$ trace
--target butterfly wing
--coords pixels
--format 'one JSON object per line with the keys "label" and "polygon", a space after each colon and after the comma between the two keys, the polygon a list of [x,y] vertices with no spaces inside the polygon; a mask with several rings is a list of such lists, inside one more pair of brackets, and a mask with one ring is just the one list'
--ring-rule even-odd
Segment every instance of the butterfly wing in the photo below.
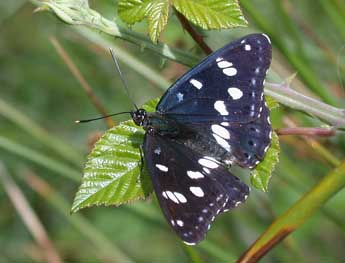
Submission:
{"label": "butterfly wing", "polygon": [[237,206],[246,199],[249,193],[249,188],[233,175],[221,164],[212,158],[203,156],[182,144],[167,139],[158,135],[153,136],[149,134],[146,134],[144,145],[145,158],[152,178],[153,186],[163,212],[169,224],[183,241],[188,244],[195,244],[201,241],[210,227],[211,223],[219,213],[229,210]]}
{"label": "butterfly wing", "polygon": [[237,122],[247,122],[255,120],[260,113],[260,110],[263,106],[263,83],[271,61],[272,52],[269,38],[263,34],[252,34],[231,43],[213,53],[196,66],[189,71],[173,84],[164,95],[157,106],[157,111],[162,114],[167,115],[183,123],[194,122],[226,121]]}
{"label": "butterfly wing", "polygon": [[[206,123],[198,123],[184,124],[183,130],[191,130],[194,132],[193,136],[189,136],[188,138],[180,137],[179,140],[183,143],[192,147],[194,146],[196,151],[203,151],[203,154],[213,157],[225,163],[230,164],[234,163],[242,167],[248,168],[252,168],[258,164],[264,157],[270,145],[272,133],[271,125],[269,117],[269,111],[266,105],[264,103],[258,117],[254,121],[245,123],[220,122]],[[207,145],[210,147],[203,147],[203,145]]]}

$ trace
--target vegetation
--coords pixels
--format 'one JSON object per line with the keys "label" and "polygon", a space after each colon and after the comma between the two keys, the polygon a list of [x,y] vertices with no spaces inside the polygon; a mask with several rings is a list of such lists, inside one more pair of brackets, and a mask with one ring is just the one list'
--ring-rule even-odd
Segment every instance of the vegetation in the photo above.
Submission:
{"label": "vegetation", "polygon": [[[169,0],[109,1],[63,0],[29,1],[17,0],[0,2],[0,85],[1,89],[0,102],[0,210],[0,262],[10,262],[24,260],[58,262],[66,261],[153,262],[159,261],[174,262],[255,262],[264,256],[265,262],[290,261],[336,262],[344,260],[345,228],[343,221],[345,196],[342,189],[345,185],[345,144],[344,75],[345,5],[341,0],[319,1],[273,1],[264,5],[259,0],[187,1]],[[128,122],[113,126],[129,117],[123,116],[79,126],[73,120],[132,109],[132,104],[114,68],[108,48],[112,47],[116,53],[129,86],[131,98],[140,105],[160,96],[172,82],[207,54],[234,39],[251,32],[264,32],[271,37],[273,48],[273,61],[264,92],[270,97],[271,119],[277,135],[266,159],[253,171],[237,171],[239,176],[254,187],[247,202],[235,211],[219,216],[204,242],[194,248],[182,244],[166,224],[154,196],[146,170],[141,175],[138,163],[140,157],[139,146],[142,140],[142,131]],[[101,177],[95,162],[112,163],[111,170],[125,175],[111,181]],[[94,144],[109,127],[113,127],[97,143],[87,162],[82,183],[83,167]],[[99,204],[110,205],[105,208],[78,209]],[[145,106],[151,110],[157,102],[157,98]],[[89,174],[97,174],[96,181],[89,181]]]}

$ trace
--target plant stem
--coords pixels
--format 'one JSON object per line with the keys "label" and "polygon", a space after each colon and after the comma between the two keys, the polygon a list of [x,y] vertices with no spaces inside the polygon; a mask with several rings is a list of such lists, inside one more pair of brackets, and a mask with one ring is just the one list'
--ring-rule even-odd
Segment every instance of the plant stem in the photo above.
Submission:
{"label": "plant stem", "polygon": [[40,247],[42,253],[45,257],[45,262],[56,263],[61,263],[62,261],[60,256],[53,243],[49,237],[47,232],[39,218],[29,203],[23,192],[9,174],[4,164],[0,160],[0,181],[3,185],[4,189],[17,212],[24,224],[32,235],[35,240]]}
{"label": "plant stem", "polygon": [[[103,17],[97,12],[93,10],[87,5],[87,1],[77,1],[73,2],[67,1],[57,1],[51,0],[43,1],[31,0],[31,2],[43,9],[48,6],[62,21],[70,24],[79,25],[83,25],[100,31],[113,36],[118,37],[130,42],[135,43],[142,47],[147,48],[162,55],[164,57],[189,66],[196,64],[199,59],[186,52],[176,49],[171,48],[164,44],[154,44],[146,37],[141,34],[120,27],[114,22]],[[269,84],[267,83],[265,87],[265,94],[271,96],[281,103],[295,109],[303,111],[311,115],[313,115],[334,126],[339,127],[345,126],[345,110],[334,107],[321,102],[301,94],[287,87],[283,89],[281,84]],[[306,81],[321,93],[319,84],[312,81],[310,72],[304,75],[309,81]],[[208,47],[201,37],[196,37],[197,43],[201,46]],[[195,37],[198,35],[191,26],[187,31],[192,33]],[[328,97],[322,92],[323,97]],[[245,1],[247,8],[249,4]],[[186,23],[181,24],[186,26]]]}
{"label": "plant stem", "polygon": [[286,135],[293,135],[312,136],[327,137],[334,136],[335,134],[335,129],[325,128],[316,127],[318,128],[310,127],[293,127],[289,128],[284,128],[276,129],[275,131],[279,136]]}
{"label": "plant stem", "polygon": [[256,262],[259,260],[276,245],[289,234],[299,227],[310,217],[322,207],[328,200],[345,186],[345,160],[339,166],[332,171],[326,176],[314,187],[281,216],[274,221],[271,225],[254,243],[241,257],[237,262],[240,263]]}
{"label": "plant stem", "polygon": [[[293,90],[288,85],[280,84],[266,83],[264,93],[274,98],[281,103],[293,108],[303,111],[316,116],[328,123],[335,126],[345,126],[345,110],[334,107],[304,95]],[[189,22],[183,15],[176,11],[177,16],[181,23],[181,24],[206,54],[210,54],[212,50],[205,42],[202,36],[200,36],[190,24]],[[295,132],[290,135],[296,134],[301,135],[333,136],[336,132],[329,129],[327,130],[320,128],[309,128],[308,130],[304,128],[300,128],[297,130],[290,130],[292,129],[280,130],[280,135],[287,135],[287,132]]]}
{"label": "plant stem", "polygon": [[[50,37],[50,41],[59,55],[73,75],[77,80],[80,84],[83,89],[92,103],[102,116],[107,116],[108,114],[104,107],[97,97],[94,93],[92,88],[90,84],[88,83],[75,64],[65,50],[58,41],[55,37]],[[110,118],[104,118],[104,120],[108,127],[109,128],[113,127],[115,125],[114,121]]]}
{"label": "plant stem", "polygon": [[103,257],[104,261],[109,262],[132,262],[134,261],[130,258],[118,247],[109,240],[108,237],[101,232],[84,217],[80,214],[76,214],[72,216],[69,212],[69,204],[64,197],[52,188],[48,183],[38,176],[32,173],[24,178],[25,182],[36,192],[41,195],[43,200],[49,203],[63,215],[67,221],[83,234],[95,247],[95,253],[99,254],[101,258]]}
{"label": "plant stem", "polygon": [[311,115],[315,116],[328,123],[336,127],[341,127],[345,126],[345,110],[331,106],[322,102],[297,92],[289,87],[289,85],[283,84],[266,83],[265,86],[265,94],[272,97],[281,103],[292,108],[303,111]]}
{"label": "plant stem", "polygon": [[40,165],[50,170],[54,171],[67,178],[73,181],[80,182],[80,172],[60,162],[48,157],[29,148],[12,141],[0,135],[0,148],[7,151],[15,154],[23,158],[32,162]]}
{"label": "plant stem", "polygon": [[175,9],[174,10],[175,12],[177,17],[179,20],[182,26],[190,35],[194,40],[200,47],[204,52],[204,53],[208,55],[212,53],[213,51],[205,42],[203,39],[203,36],[202,36],[196,32],[196,31],[185,17],[184,15],[180,13]]}
{"label": "plant stem", "polygon": [[4,100],[0,99],[0,115],[12,122],[24,131],[26,132],[36,139],[44,145],[58,154],[64,159],[77,166],[83,163],[84,159],[82,155],[74,149],[71,145],[67,144],[63,141],[56,137],[51,135],[44,129],[38,124],[20,111],[16,107],[9,104]]}
{"label": "plant stem", "polygon": [[178,49],[172,48],[165,44],[161,43],[155,44],[147,37],[142,34],[134,32],[134,31],[121,27],[114,21],[109,20],[102,16],[96,11],[88,7],[87,1],[79,0],[72,1],[60,0],[61,1],[53,0],[31,0],[29,1],[40,8],[35,10],[42,11],[49,9],[53,11],[56,16],[64,22],[73,25],[81,25],[98,30],[107,34],[127,41],[137,45],[143,49],[145,48],[161,54],[164,58],[170,59],[189,66],[193,66],[198,62],[199,58],[190,54],[190,52],[185,52]]}

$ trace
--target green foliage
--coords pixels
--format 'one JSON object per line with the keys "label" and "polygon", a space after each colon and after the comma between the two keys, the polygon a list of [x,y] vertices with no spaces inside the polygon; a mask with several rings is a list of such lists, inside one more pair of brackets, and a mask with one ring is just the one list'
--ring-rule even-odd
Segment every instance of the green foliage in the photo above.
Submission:
{"label": "green foliage", "polygon": [[145,17],[148,21],[148,26],[150,38],[153,42],[157,42],[160,34],[167,23],[169,14],[169,9],[172,6],[186,17],[190,21],[201,28],[208,29],[225,29],[240,26],[246,26],[247,22],[242,13],[239,4],[237,0],[225,0],[221,1],[217,0],[208,1],[182,0],[132,0],[128,1],[124,0],[120,0],[118,4],[118,11],[119,15],[123,21],[130,25],[142,21]]}
{"label": "green foliage", "polygon": [[266,192],[268,191],[268,187],[269,181],[271,177],[275,167],[279,160],[280,147],[279,144],[279,139],[276,133],[272,131],[272,138],[271,145],[266,154],[264,160],[257,165],[255,169],[251,171],[251,184],[256,188]]}
{"label": "green foliage", "polygon": [[125,22],[131,25],[144,19],[147,15],[149,9],[150,9],[152,5],[152,1],[150,0],[120,0],[118,4],[118,13],[121,19]]}
{"label": "green foliage", "polygon": [[244,17],[240,8],[239,4],[237,0],[230,0],[225,1],[213,0],[186,0],[174,0],[174,7],[181,13],[189,20],[195,24],[205,29],[223,29],[235,27],[240,26],[246,26],[247,22]]}
{"label": "green foliage", "polygon": [[157,42],[160,34],[163,29],[167,23],[168,19],[169,11],[169,0],[157,0],[153,1],[152,6],[148,12],[148,16],[147,14],[149,25],[149,35],[153,42]]}
{"label": "green foliage", "polygon": [[[117,126],[108,130],[96,144],[89,156],[84,171],[83,181],[77,193],[71,210],[75,212],[80,209],[94,205],[119,205],[127,202],[145,198],[153,191],[147,169],[141,166],[140,144],[141,146],[144,136],[144,130],[134,124],[132,120],[121,123]],[[279,151],[279,142],[277,134],[273,133],[272,143],[270,148],[267,152],[265,159],[251,172],[251,182],[257,188],[266,191],[272,171],[278,161]],[[155,107],[159,100],[158,98],[149,102],[143,106],[149,112],[155,111]]]}
{"label": "green foliage", "polygon": [[[83,208],[94,205],[119,205],[131,201],[147,197],[152,191],[150,180],[147,170],[142,167],[140,149],[144,136],[144,130],[136,125],[130,120],[122,123],[108,130],[98,141],[89,155],[84,170],[83,182],[77,193],[71,211],[75,212]],[[149,111],[154,111],[156,105],[159,100],[153,100],[142,107]]]}

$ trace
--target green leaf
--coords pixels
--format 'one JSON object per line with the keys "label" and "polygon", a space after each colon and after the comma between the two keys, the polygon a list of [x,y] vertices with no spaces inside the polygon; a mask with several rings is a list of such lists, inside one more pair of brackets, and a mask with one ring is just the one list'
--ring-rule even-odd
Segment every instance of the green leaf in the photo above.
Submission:
{"label": "green leaf", "polygon": [[157,42],[157,41],[162,30],[163,30],[167,23],[169,14],[170,1],[168,0],[156,0],[154,1],[153,1],[150,9],[149,10],[147,15],[149,23],[149,33],[150,37],[153,42]]}
{"label": "green leaf", "polygon": [[244,17],[237,0],[174,0],[173,4],[177,11],[183,14],[188,20],[204,29],[226,29],[239,26],[246,26],[247,22]]}
{"label": "green leaf", "polygon": [[150,8],[151,8],[152,0],[120,0],[118,4],[118,13],[121,19],[125,22],[129,24],[133,24],[137,22],[139,22],[145,18]]}
{"label": "green leaf", "polygon": [[274,169],[279,160],[280,147],[279,143],[279,139],[276,133],[272,131],[272,138],[271,145],[266,154],[264,160],[259,163],[254,170],[251,171],[251,183],[254,187],[263,191],[266,192],[268,191],[268,184],[271,177]]}
{"label": "green leaf", "polygon": [[[136,125],[130,120],[119,124],[119,125],[108,130],[96,144],[89,156],[85,166],[82,182],[74,200],[71,211],[75,212],[83,208],[95,205],[119,205],[131,201],[147,197],[152,191],[150,176],[143,167],[141,175],[141,163],[140,146],[143,142],[144,134],[144,130]],[[142,107],[149,111],[154,111],[159,99],[154,99]]]}
{"label": "green leaf", "polygon": [[268,108],[271,110],[272,110],[279,107],[279,103],[274,99],[270,96],[267,96],[266,94],[265,99],[266,103]]}

